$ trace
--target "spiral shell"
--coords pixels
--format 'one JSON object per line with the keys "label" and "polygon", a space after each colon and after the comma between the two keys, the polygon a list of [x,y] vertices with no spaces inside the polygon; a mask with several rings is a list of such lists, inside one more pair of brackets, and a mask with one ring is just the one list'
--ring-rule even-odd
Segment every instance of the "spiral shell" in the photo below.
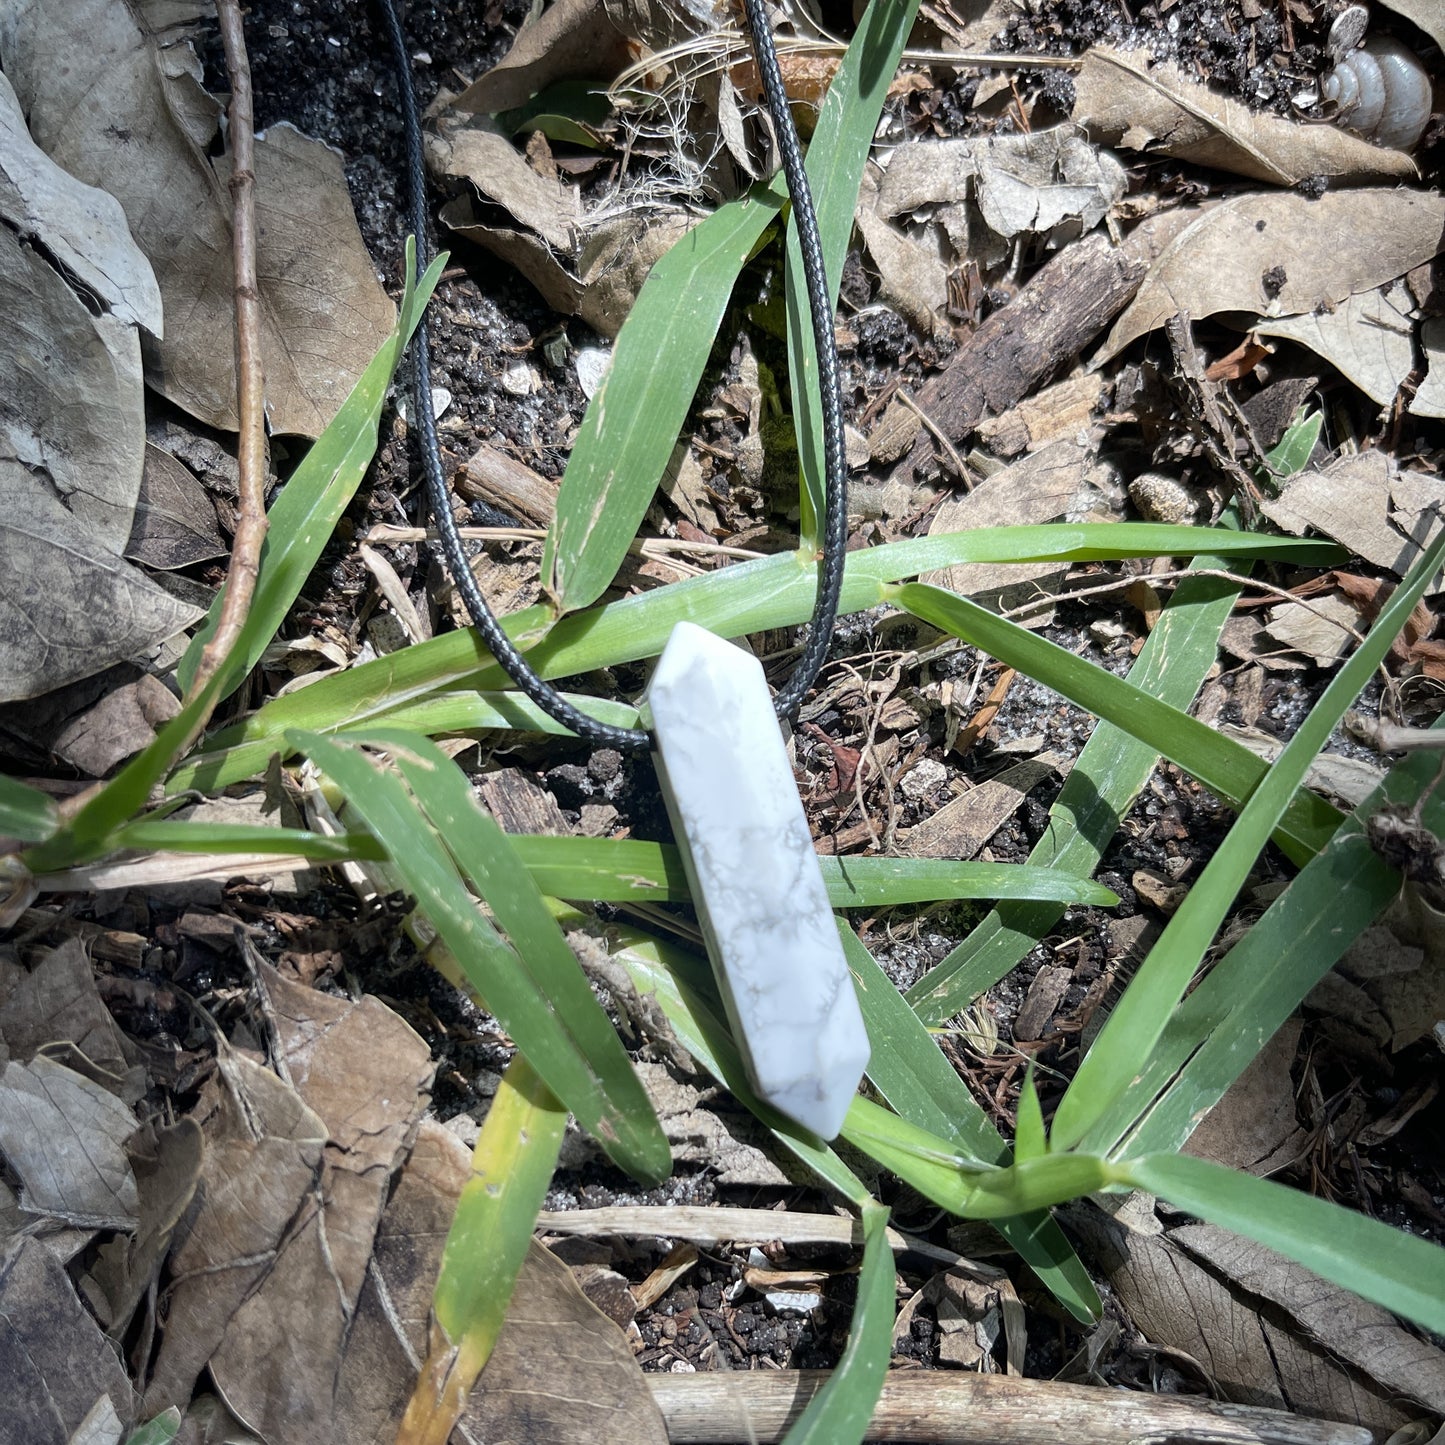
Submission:
{"label": "spiral shell", "polygon": [[1394,37],[1383,36],[1370,39],[1362,48],[1346,53],[1321,81],[1321,96],[1334,104],[1339,123],[1382,146],[1409,150],[1420,138],[1431,114],[1432,86],[1425,69],[1413,52]]}

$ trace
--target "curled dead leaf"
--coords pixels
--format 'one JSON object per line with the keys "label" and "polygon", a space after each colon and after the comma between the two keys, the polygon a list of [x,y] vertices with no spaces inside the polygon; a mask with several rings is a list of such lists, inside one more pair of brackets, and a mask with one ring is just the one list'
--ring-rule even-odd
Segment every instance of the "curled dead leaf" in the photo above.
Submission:
{"label": "curled dead leaf", "polygon": [[1072,118],[1098,140],[1137,151],[1163,154],[1283,186],[1293,186],[1314,176],[1355,182],[1379,178],[1414,179],[1419,171],[1406,153],[1379,147],[1334,126],[1302,123],[1252,112],[1240,102],[1213,92],[1170,65],[1153,65],[1147,53],[1097,47],[1087,52],[1076,80],[1076,98]]}
{"label": "curled dead leaf", "polygon": [[[219,105],[199,86],[199,62],[181,45],[161,51],[126,6],[103,0],[20,0],[0,11],[0,50],[36,142],[65,170],[87,184],[102,186],[119,201],[155,271],[165,308],[165,338],[147,347],[147,376],[155,388],[211,426],[235,428],[234,348],[227,340],[233,331],[231,212],[224,166],[212,166],[206,150],[218,127]],[[263,303],[262,341],[272,431],[316,437],[330,420],[394,324],[394,308],[379,285],[355,222],[339,154],[280,125],[257,143],[258,274]]]}

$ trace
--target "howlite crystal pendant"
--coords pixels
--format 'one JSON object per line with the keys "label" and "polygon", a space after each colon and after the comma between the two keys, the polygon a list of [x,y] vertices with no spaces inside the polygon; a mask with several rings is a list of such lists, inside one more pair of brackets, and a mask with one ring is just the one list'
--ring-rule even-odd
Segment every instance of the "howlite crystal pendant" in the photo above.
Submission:
{"label": "howlite crystal pendant", "polygon": [[870,1045],[761,664],[747,652],[689,622],[676,624],[647,691],[658,771],[723,1000],[752,1083],[760,1098],[825,1140],[837,1135],[868,1060]]}

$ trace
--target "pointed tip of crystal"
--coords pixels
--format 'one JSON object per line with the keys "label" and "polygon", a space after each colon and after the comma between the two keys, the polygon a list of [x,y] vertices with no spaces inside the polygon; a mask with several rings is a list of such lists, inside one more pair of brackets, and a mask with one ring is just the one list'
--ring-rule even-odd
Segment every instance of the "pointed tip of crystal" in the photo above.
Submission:
{"label": "pointed tip of crystal", "polygon": [[818,1056],[806,1073],[771,1083],[755,1081],[760,1096],[774,1108],[826,1142],[838,1136],[869,1061],[870,1050],[860,1010],[851,987],[817,1039]]}

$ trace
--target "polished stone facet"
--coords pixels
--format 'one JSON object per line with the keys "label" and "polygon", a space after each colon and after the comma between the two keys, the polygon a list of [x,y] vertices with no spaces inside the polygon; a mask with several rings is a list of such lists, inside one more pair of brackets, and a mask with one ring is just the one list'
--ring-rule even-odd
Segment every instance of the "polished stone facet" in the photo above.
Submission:
{"label": "polished stone facet", "polygon": [[869,1058],[867,1035],[761,664],[747,652],[689,622],[675,626],[647,691],[658,769],[722,996],[758,1096],[826,1140],[837,1134]]}

